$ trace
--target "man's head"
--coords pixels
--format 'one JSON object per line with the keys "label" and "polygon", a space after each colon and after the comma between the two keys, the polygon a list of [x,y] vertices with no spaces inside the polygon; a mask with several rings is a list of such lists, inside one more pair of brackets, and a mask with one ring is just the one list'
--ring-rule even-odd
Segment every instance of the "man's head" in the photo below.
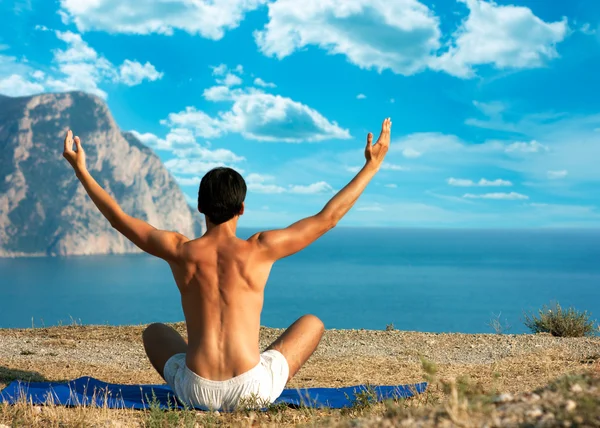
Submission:
{"label": "man's head", "polygon": [[219,167],[211,170],[202,178],[199,189],[198,198],[198,210],[205,215],[212,224],[217,225],[228,221],[234,217],[243,213],[243,203],[245,199],[247,188],[246,184],[242,176],[233,169],[225,167]]}

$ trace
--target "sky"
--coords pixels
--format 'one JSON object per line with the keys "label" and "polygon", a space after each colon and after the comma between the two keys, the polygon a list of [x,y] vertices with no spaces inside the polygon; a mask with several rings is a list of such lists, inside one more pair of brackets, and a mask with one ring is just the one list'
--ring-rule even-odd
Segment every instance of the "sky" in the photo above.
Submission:
{"label": "sky", "polygon": [[122,130],[132,131],[160,157],[194,206],[200,177],[214,166],[227,165],[241,172],[249,186],[241,227],[281,227],[321,210],[324,204],[350,181],[364,163],[364,148],[368,131],[378,135],[383,118],[393,118],[391,149],[380,171],[340,225],[370,227],[472,227],[476,228],[573,227],[600,227],[600,2],[593,0],[497,0],[194,0],[19,0],[0,3],[0,94],[23,97],[37,93],[82,90],[104,98]]}

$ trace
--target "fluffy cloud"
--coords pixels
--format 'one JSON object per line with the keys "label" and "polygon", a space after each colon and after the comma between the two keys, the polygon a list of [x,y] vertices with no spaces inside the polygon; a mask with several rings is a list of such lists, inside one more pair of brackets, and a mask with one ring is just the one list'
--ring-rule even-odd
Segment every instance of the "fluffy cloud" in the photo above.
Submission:
{"label": "fluffy cloud", "polygon": [[249,191],[257,193],[261,193],[276,194],[283,193],[287,190],[284,187],[268,182],[271,181],[275,178],[271,176],[253,173],[246,176],[246,181]]}
{"label": "fluffy cloud", "polygon": [[151,63],[147,62],[143,65],[137,61],[133,61],[126,59],[119,68],[119,74],[116,80],[130,86],[138,85],[145,80],[153,81],[163,78],[163,73],[157,71],[155,67]]}
{"label": "fluffy cloud", "polygon": [[365,95],[361,93],[357,95],[356,98],[359,99],[365,99],[367,98],[366,95]]}
{"label": "fluffy cloud", "polygon": [[[306,141],[319,141],[333,139],[350,139],[349,131],[340,127],[337,123],[328,120],[315,110],[301,103],[286,97],[266,93],[257,88],[231,88],[224,84],[207,88],[204,92],[204,98],[209,101],[228,101],[232,103],[231,108],[212,117],[193,107],[188,107],[183,112],[171,113],[163,123],[172,127],[183,127],[193,130],[194,135],[206,138],[216,138],[229,133],[238,133],[247,139],[262,141],[274,141],[294,143]],[[222,65],[212,69],[217,76],[227,72],[226,66]]]}
{"label": "fluffy cloud", "polygon": [[[183,186],[199,186],[199,185],[201,181],[201,177],[197,176],[187,177],[178,176],[174,176],[174,177],[179,184]],[[191,201],[195,203],[197,201]]]}
{"label": "fluffy cloud", "polygon": [[489,180],[482,178],[477,182],[467,179],[448,178],[447,182],[449,185],[459,187],[477,187],[475,186],[484,187],[506,187],[514,185],[510,181],[499,179]]}
{"label": "fluffy cloud", "polygon": [[242,79],[238,76],[232,73],[227,73],[224,78],[225,79],[219,80],[216,81],[226,87],[227,87],[239,85],[242,83]]}
{"label": "fluffy cloud", "polygon": [[239,133],[248,139],[263,141],[301,142],[306,141],[319,141],[331,139],[350,139],[349,131],[339,127],[336,122],[331,122],[315,110],[301,103],[286,97],[258,92],[241,94],[235,97],[235,101],[230,111],[221,114],[221,128],[226,131]]}
{"label": "fluffy cloud", "polygon": [[38,82],[29,80],[17,74],[13,74],[0,79],[0,93],[10,96],[25,96],[43,92],[45,88],[43,85]]}
{"label": "fluffy cloud", "polygon": [[[13,73],[7,77],[0,78],[0,92],[14,96],[19,95],[23,96],[48,91],[60,91],[79,90],[91,93],[105,99],[107,95],[105,91],[99,88],[99,84],[106,81],[121,83],[131,86],[140,84],[145,80],[153,81],[161,78],[163,74],[157,71],[153,65],[148,62],[144,64],[126,59],[120,67],[115,66],[86,43],[79,34],[68,31],[64,32],[57,32],[55,34],[57,38],[66,44],[66,49],[54,49],[53,54],[53,59],[58,71],[48,75],[40,70],[31,70],[28,66],[16,63],[12,57],[15,70],[19,69],[19,74]],[[3,61],[0,57],[0,66]]]}
{"label": "fluffy cloud", "polygon": [[176,30],[181,30],[193,34],[198,34],[206,38],[217,40],[222,38],[226,30],[236,28],[244,17],[245,13],[255,9],[266,2],[266,0],[223,0],[219,1],[205,0],[188,1],[184,0],[139,0],[135,2],[125,2],[117,0],[60,0],[63,14],[76,25],[80,31],[100,30],[112,33],[146,34],[157,33],[170,35]]}
{"label": "fluffy cloud", "polygon": [[289,190],[291,193],[302,194],[328,193],[334,190],[326,181],[321,181],[306,186],[302,185],[295,185],[291,186]]}
{"label": "fluffy cloud", "polygon": [[530,198],[526,195],[515,192],[505,193],[497,193],[475,194],[468,193],[462,196],[463,198],[472,199],[483,199],[504,200],[525,200]]}
{"label": "fluffy cloud", "polygon": [[266,82],[262,79],[258,77],[256,79],[255,77],[254,84],[257,86],[268,88],[275,88],[276,86],[274,83]]}
{"label": "fluffy cloud", "polygon": [[459,77],[473,77],[475,65],[490,64],[498,68],[529,68],[540,67],[548,60],[558,57],[556,45],[566,37],[568,29],[566,18],[561,21],[548,23],[535,16],[530,8],[510,5],[504,6],[482,0],[462,0],[469,9],[469,15],[453,36],[451,48],[432,63],[433,68],[439,69]]}
{"label": "fluffy cloud", "polygon": [[205,160],[201,158],[183,159],[177,158],[168,160],[164,164],[169,170],[169,171],[175,175],[203,175],[212,169],[217,167],[228,166],[234,168],[241,173],[243,170],[233,165],[228,165],[222,162],[217,162]]}
{"label": "fluffy cloud", "polygon": [[261,31],[255,32],[255,38],[260,50],[266,55],[281,59],[307,46],[317,46],[331,54],[342,54],[352,63],[362,68],[381,70],[388,69],[398,74],[410,75],[429,68],[446,72],[458,77],[467,78],[475,76],[475,68],[480,65],[488,64],[498,68],[529,68],[542,66],[545,62],[558,56],[556,45],[568,35],[567,20],[547,23],[539,18],[527,7],[501,6],[492,1],[476,0],[459,0],[466,4],[469,14],[450,38],[446,47],[442,48],[442,36],[439,17],[424,4],[416,0],[400,0],[389,2],[382,0],[309,0],[302,2],[291,0],[278,0],[269,4],[269,21]]}
{"label": "fluffy cloud", "polygon": [[402,155],[407,158],[415,158],[420,157],[422,153],[416,150],[411,147],[408,147],[402,150]]}
{"label": "fluffy cloud", "polygon": [[505,152],[510,153],[518,152],[525,153],[537,153],[547,151],[548,147],[534,140],[528,142],[516,142],[512,143],[505,147]]}
{"label": "fluffy cloud", "polygon": [[329,193],[334,190],[329,184],[323,181],[314,183],[309,185],[291,185],[287,187],[288,188],[272,183],[275,177],[253,173],[246,176],[246,181],[249,191],[257,193],[261,193],[278,194],[282,193],[305,194]]}
{"label": "fluffy cloud", "polygon": [[260,49],[264,54],[281,59],[309,45],[318,46],[331,54],[344,54],[350,62],[362,68],[390,69],[397,73],[409,75],[425,69],[430,57],[440,46],[439,20],[428,7],[416,0],[398,0],[391,2],[380,0],[308,0],[301,2],[294,0],[278,0],[269,4],[269,21],[262,31],[255,32],[255,39]]}
{"label": "fluffy cloud", "polygon": [[557,170],[555,171],[547,171],[547,177],[550,179],[560,179],[564,178],[568,175],[568,171],[566,170]]}
{"label": "fluffy cloud", "polygon": [[224,127],[223,122],[218,119],[213,118],[205,113],[193,107],[187,107],[185,110],[177,113],[170,113],[167,119],[161,121],[161,124],[166,125],[172,128],[183,128],[191,130],[195,136],[206,138],[220,137],[224,131]]}

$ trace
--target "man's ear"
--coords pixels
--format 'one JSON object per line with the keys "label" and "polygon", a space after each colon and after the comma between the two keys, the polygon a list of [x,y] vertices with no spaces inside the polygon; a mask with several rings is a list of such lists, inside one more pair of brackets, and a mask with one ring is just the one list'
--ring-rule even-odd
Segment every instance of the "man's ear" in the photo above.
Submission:
{"label": "man's ear", "polygon": [[244,214],[245,204],[246,203],[242,202],[242,206],[238,215],[240,215],[240,216]]}
{"label": "man's ear", "polygon": [[202,209],[199,205],[197,208],[200,213],[203,213]]}

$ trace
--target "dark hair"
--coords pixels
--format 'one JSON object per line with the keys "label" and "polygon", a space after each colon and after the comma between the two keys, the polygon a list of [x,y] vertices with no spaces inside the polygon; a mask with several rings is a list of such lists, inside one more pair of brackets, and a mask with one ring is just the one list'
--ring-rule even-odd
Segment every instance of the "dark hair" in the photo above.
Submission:
{"label": "dark hair", "polygon": [[225,167],[219,167],[211,170],[205,174],[200,183],[198,197],[198,210],[206,216],[213,224],[217,225],[225,222],[231,219],[240,212],[246,195],[247,187],[243,177],[233,169]]}

